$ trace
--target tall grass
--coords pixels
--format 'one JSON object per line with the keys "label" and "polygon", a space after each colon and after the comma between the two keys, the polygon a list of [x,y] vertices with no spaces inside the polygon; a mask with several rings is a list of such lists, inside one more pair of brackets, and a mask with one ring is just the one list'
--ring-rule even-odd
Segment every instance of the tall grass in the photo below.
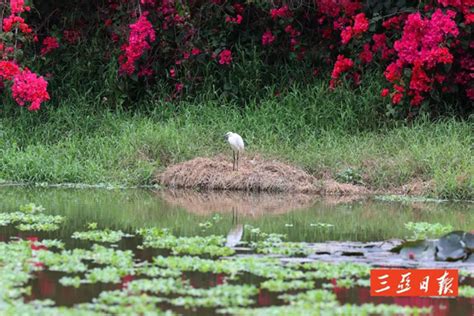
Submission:
{"label": "tall grass", "polygon": [[433,195],[439,197],[473,199],[474,171],[472,121],[441,120],[436,122],[420,119],[409,126],[405,124],[387,124],[384,118],[384,103],[379,94],[381,83],[369,80],[357,90],[341,88],[333,92],[329,91],[325,82],[321,80],[309,86],[293,86],[277,97],[270,89],[244,107],[232,101],[212,96],[211,89],[197,101],[187,100],[172,103],[150,97],[141,101],[140,110],[128,111],[119,109],[111,110],[101,103],[106,102],[95,95],[71,92],[56,105],[37,113],[27,113],[21,109],[8,106],[0,122],[0,180],[59,183],[64,182],[149,184],[155,171],[174,163],[202,155],[210,155],[228,151],[221,135],[230,130],[239,132],[244,138],[250,152],[278,158],[298,165],[317,176],[333,176],[350,167],[362,175],[365,184],[376,189],[396,187],[414,180],[434,181]]}

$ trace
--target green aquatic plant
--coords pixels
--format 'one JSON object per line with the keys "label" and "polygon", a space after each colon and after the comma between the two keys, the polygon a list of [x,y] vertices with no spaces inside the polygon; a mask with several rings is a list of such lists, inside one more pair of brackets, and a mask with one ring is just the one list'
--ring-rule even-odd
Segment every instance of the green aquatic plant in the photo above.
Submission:
{"label": "green aquatic plant", "polygon": [[179,297],[168,300],[168,302],[176,306],[193,307],[202,307],[209,308],[243,306],[247,306],[255,303],[255,299],[251,298],[258,294],[258,288],[252,285],[233,285],[225,284],[209,288],[210,289],[189,289]]}
{"label": "green aquatic plant", "polygon": [[451,225],[445,225],[438,223],[416,222],[409,222],[405,224],[405,228],[413,234],[408,238],[416,240],[421,240],[429,238],[437,238],[454,230]]}
{"label": "green aquatic plant", "polygon": [[34,204],[35,203],[29,203],[27,204],[21,205],[19,208],[20,211],[24,213],[40,213],[44,211],[45,209],[43,206]]}
{"label": "green aquatic plant", "polygon": [[0,213],[0,226],[6,226],[12,224],[16,224],[15,228],[22,231],[53,231],[59,229],[59,225],[64,221],[64,217],[57,215],[55,216],[51,215],[47,215],[43,213],[44,209],[42,206],[37,206],[31,203],[30,204],[22,205],[20,208],[21,211],[6,213]]}
{"label": "green aquatic plant", "polygon": [[[31,273],[33,270],[33,264],[31,263],[32,255],[32,251],[28,242],[21,240],[16,240],[8,243],[0,242],[0,302],[10,302],[13,300],[19,299],[22,295],[28,293],[30,289],[25,286],[31,277]],[[2,304],[0,304],[0,312],[2,309]]]}
{"label": "green aquatic plant", "polygon": [[268,315],[275,316],[298,316],[302,315],[315,316],[325,315],[329,316],[350,315],[420,315],[429,313],[432,308],[421,307],[423,308],[394,305],[380,304],[376,305],[372,304],[355,305],[347,304],[339,306],[334,306],[334,304],[322,303],[317,304],[295,305],[274,306],[261,308],[232,308],[220,310],[223,313],[227,313],[235,315],[245,315],[254,316],[252,315],[264,316]]}
{"label": "green aquatic plant", "polygon": [[54,271],[70,273],[76,273],[85,272],[89,267],[82,261],[91,256],[89,250],[81,249],[74,249],[72,250],[63,250],[60,252],[54,252],[47,250],[41,250],[37,251],[36,257],[38,261],[42,262],[50,271]]}
{"label": "green aquatic plant", "polygon": [[278,296],[282,300],[293,305],[303,305],[307,303],[311,304],[318,303],[324,303],[337,305],[337,300],[336,295],[332,292],[325,290],[319,289],[315,289],[304,292],[296,294],[285,294]]}
{"label": "green aquatic plant", "polygon": [[14,227],[21,231],[54,231],[59,229],[59,225],[58,225],[51,223],[35,223],[31,224],[20,224]]}
{"label": "green aquatic plant", "polygon": [[133,267],[134,263],[134,253],[130,250],[123,250],[111,248],[96,244],[91,247],[91,251],[87,252],[87,256],[84,258],[92,261],[97,264],[106,265],[122,269],[129,269]]}
{"label": "green aquatic plant", "polygon": [[117,291],[109,291],[101,292],[98,298],[93,299],[92,303],[86,303],[78,305],[75,307],[96,312],[102,315],[106,314],[111,315],[140,315],[163,316],[171,316],[176,314],[170,311],[162,311],[157,309],[157,305],[165,301],[165,299],[160,297],[143,293],[139,295],[132,295],[125,291],[115,290]]}
{"label": "green aquatic plant", "polygon": [[198,224],[201,228],[203,232],[205,232],[209,229],[215,226],[215,224],[216,224],[221,221],[222,217],[220,214],[214,214],[211,218],[211,219],[205,222],[202,222]]}
{"label": "green aquatic plant", "polygon": [[329,279],[358,278],[362,279],[370,277],[370,266],[362,264],[357,264],[349,262],[344,262],[336,264],[328,262],[314,261],[314,262],[302,264],[301,267],[303,270],[307,270],[304,275],[306,279]]}
{"label": "green aquatic plant", "polygon": [[41,245],[47,248],[51,248],[64,249],[65,245],[66,244],[62,241],[56,239],[50,240],[52,239],[44,239],[42,240],[37,242],[39,246],[40,245]]}
{"label": "green aquatic plant", "polygon": [[93,283],[101,282],[104,283],[119,283],[122,277],[130,273],[128,271],[119,269],[115,267],[108,266],[101,268],[95,268],[88,270],[85,277],[88,282]]}
{"label": "green aquatic plant", "polygon": [[310,289],[314,288],[315,284],[313,281],[293,280],[289,280],[276,279],[272,280],[268,280],[261,283],[261,288],[269,290],[271,292],[286,292],[292,290]]}
{"label": "green aquatic plant", "polygon": [[474,298],[474,287],[472,286],[462,285],[464,286],[459,286],[458,291],[458,296],[462,297],[473,298]]}
{"label": "green aquatic plant", "polygon": [[133,237],[133,235],[127,234],[119,230],[117,231],[106,229],[102,230],[92,230],[81,232],[74,232],[71,237],[75,239],[85,240],[97,242],[115,243],[120,241],[124,237]]}
{"label": "green aquatic plant", "polygon": [[232,249],[225,246],[225,238],[222,236],[211,235],[207,236],[183,237],[176,237],[168,229],[152,228],[138,230],[137,233],[143,237],[143,246],[145,247],[161,249],[170,249],[174,255],[182,254],[197,255],[208,255],[212,257],[230,256],[236,252]]}
{"label": "green aquatic plant", "polygon": [[283,241],[286,239],[286,235],[283,234],[269,233],[262,232],[259,228],[256,228],[250,225],[246,225],[246,229],[248,229],[250,233],[252,240],[249,245],[254,251],[258,253],[265,254],[280,255],[290,257],[303,257],[309,255],[312,251],[303,243],[293,242],[289,242]]}

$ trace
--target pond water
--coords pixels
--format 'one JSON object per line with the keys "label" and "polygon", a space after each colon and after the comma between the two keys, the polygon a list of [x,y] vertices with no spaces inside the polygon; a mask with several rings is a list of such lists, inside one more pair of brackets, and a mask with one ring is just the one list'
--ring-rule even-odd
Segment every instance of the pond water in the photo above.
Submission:
{"label": "pond water", "polygon": [[[286,234],[289,241],[301,241],[310,242],[334,240],[367,241],[375,241],[406,237],[409,233],[403,225],[408,222],[423,222],[449,224],[456,229],[467,231],[474,229],[474,203],[414,203],[386,202],[369,199],[353,201],[349,198],[332,198],[320,199],[307,195],[255,194],[222,192],[204,193],[185,191],[156,191],[135,189],[121,190],[87,189],[60,189],[25,187],[0,187],[0,212],[18,210],[20,205],[31,203],[44,206],[47,214],[66,216],[66,220],[59,231],[51,234],[60,238],[70,237],[73,231],[85,229],[88,222],[96,222],[109,228],[132,232],[139,228],[153,226],[169,228],[178,236],[193,236],[203,234],[203,230],[199,223],[204,223],[218,213],[221,218],[219,224],[207,229],[206,234],[225,235],[236,223],[249,224],[266,232]],[[320,223],[334,225],[330,226],[319,225]]]}
{"label": "pond water", "polygon": [[[66,249],[90,249],[92,242],[70,238],[75,231],[87,231],[88,223],[97,223],[99,228],[107,228],[133,234],[140,228],[149,227],[168,228],[177,237],[207,236],[212,234],[226,236],[230,230],[240,224],[257,227],[263,232],[285,234],[288,241],[298,242],[353,241],[378,241],[409,236],[404,224],[408,222],[423,222],[449,224],[455,229],[469,231],[474,228],[474,205],[469,203],[457,203],[387,202],[374,199],[331,198],[321,199],[305,195],[255,194],[220,192],[208,193],[184,191],[156,191],[140,189],[114,190],[24,187],[0,187],[0,212],[16,212],[23,204],[32,203],[43,206],[46,214],[65,216],[65,220],[57,231],[47,232],[18,231],[13,225],[0,226],[0,241],[6,242],[16,238],[60,239],[66,243]],[[132,249],[135,266],[133,273],[121,273],[119,282],[96,282],[75,287],[61,284],[59,279],[72,274],[47,268],[36,270],[26,284],[32,290],[22,296],[25,303],[52,298],[55,306],[74,306],[81,303],[90,303],[102,293],[122,291],[131,282],[149,279],[151,275],[141,275],[136,271],[141,264],[152,263],[155,256],[170,256],[170,250],[142,248],[143,238],[139,237],[124,238],[113,245],[102,243],[115,251]],[[431,315],[472,315],[473,298],[442,299],[438,298],[371,298],[368,287],[357,285],[347,288],[338,284],[337,277],[327,277],[313,281],[312,289],[321,289],[329,284],[328,292],[334,293],[337,304],[395,304],[400,306],[431,307]],[[302,292],[297,289],[278,292],[258,287],[268,278],[245,270],[236,281],[225,273],[217,271],[207,272],[183,268],[178,278],[193,289],[208,289],[225,284],[255,286],[259,292],[251,296],[254,301],[249,307],[281,306],[287,304],[280,295],[284,293],[294,294]],[[202,305],[183,307],[178,294],[160,295],[166,299],[155,304],[162,310],[168,310],[185,315],[215,315],[218,309],[214,306]],[[106,265],[90,262],[87,269],[106,268]],[[473,278],[462,278],[462,285],[474,286]],[[77,272],[73,274],[83,279],[87,271]],[[243,241],[249,241],[249,233],[244,230]]]}

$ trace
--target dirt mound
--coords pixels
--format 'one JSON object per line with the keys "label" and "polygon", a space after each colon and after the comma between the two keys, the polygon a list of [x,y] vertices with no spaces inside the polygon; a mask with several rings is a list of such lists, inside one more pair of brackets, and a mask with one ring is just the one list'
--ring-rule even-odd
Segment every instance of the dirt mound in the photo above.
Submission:
{"label": "dirt mound", "polygon": [[362,196],[371,192],[365,187],[351,184],[339,183],[332,179],[318,180],[301,169],[275,160],[266,160],[258,156],[252,157],[242,157],[238,171],[232,171],[232,161],[229,157],[222,155],[208,158],[200,157],[168,167],[164,172],[155,175],[155,182],[170,188],[188,188],[202,190],[220,190],[269,192],[316,193],[327,195],[349,196],[354,195]]}
{"label": "dirt mound", "polygon": [[299,209],[303,209],[311,206],[317,198],[313,195],[301,193],[264,193],[254,194],[249,192],[225,191],[211,191],[197,192],[193,190],[158,190],[157,194],[171,205],[181,207],[195,214],[204,215],[209,215],[215,213],[233,213],[246,216],[257,217],[270,214],[281,214]]}
{"label": "dirt mound", "polygon": [[301,169],[291,166],[281,162],[270,160],[265,160],[258,157],[242,157],[240,161],[239,171],[232,171],[232,161],[221,156],[211,158],[204,158],[200,157],[195,159],[171,166],[155,178],[157,182],[168,187],[175,188],[187,188],[213,190],[230,190],[253,191],[282,192],[318,192],[319,188],[316,185],[316,179]]}

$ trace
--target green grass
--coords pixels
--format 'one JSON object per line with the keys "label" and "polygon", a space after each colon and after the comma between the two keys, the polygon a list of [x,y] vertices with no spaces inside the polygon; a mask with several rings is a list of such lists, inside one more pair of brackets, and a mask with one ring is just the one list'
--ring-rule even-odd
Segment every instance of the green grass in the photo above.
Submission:
{"label": "green grass", "polygon": [[201,96],[198,101],[167,102],[148,97],[135,112],[102,108],[99,99],[72,91],[67,98],[59,99],[56,105],[45,108],[40,113],[27,113],[21,108],[7,108],[0,120],[0,180],[59,183],[65,182],[131,184],[149,184],[155,170],[164,168],[168,165],[198,156],[212,155],[223,152],[230,154],[222,135],[229,130],[238,132],[244,137],[249,152],[284,160],[302,167],[315,176],[329,175],[334,176],[350,167],[361,175],[365,184],[375,189],[385,189],[400,186],[416,179],[435,183],[433,196],[444,198],[473,199],[474,170],[472,121],[457,121],[452,119],[435,122],[421,119],[409,126],[402,124],[384,125],[384,103],[379,94],[381,83],[368,80],[360,89],[353,90],[342,87],[334,92],[328,91],[326,81],[318,81],[310,87],[294,87],[276,98],[270,88],[265,96],[256,101],[249,101],[246,108],[209,96],[207,101]]}

